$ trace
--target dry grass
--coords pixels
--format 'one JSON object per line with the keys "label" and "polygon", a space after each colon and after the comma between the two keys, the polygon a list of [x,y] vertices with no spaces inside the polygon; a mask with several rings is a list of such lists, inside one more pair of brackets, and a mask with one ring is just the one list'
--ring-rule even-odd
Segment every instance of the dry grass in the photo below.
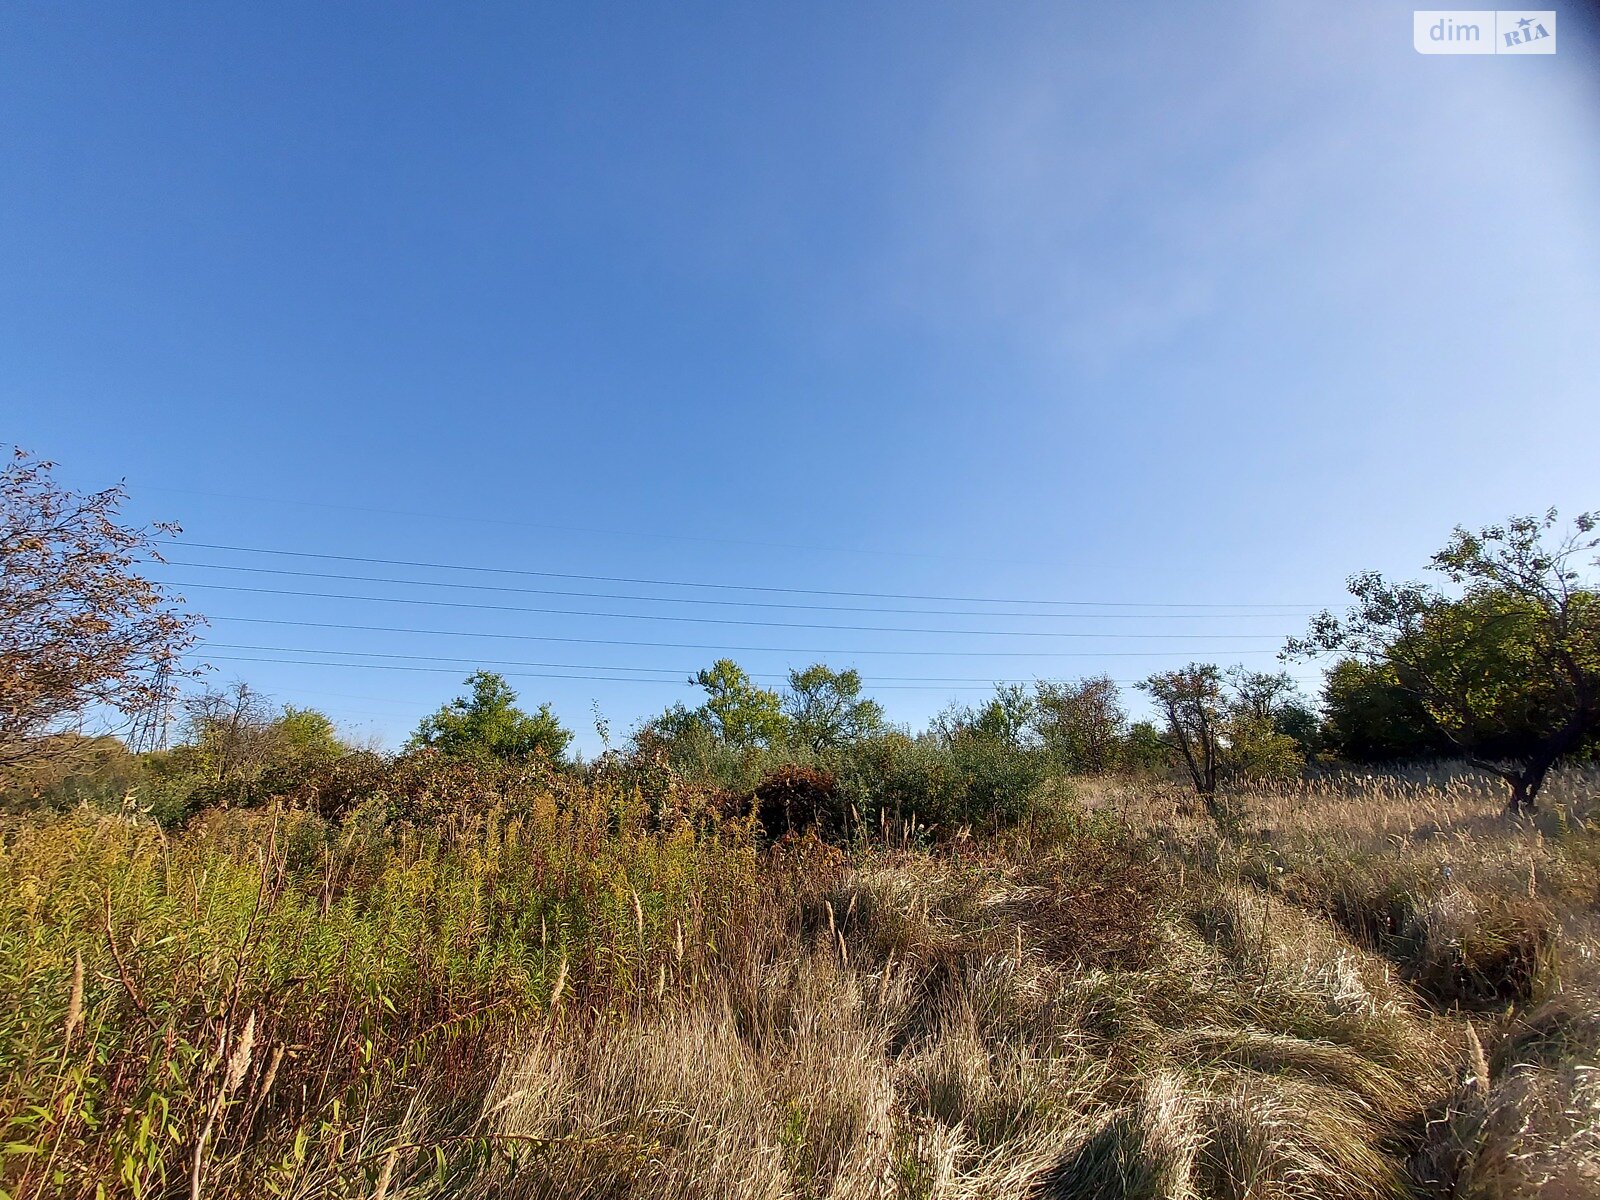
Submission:
{"label": "dry grass", "polygon": [[[286,871],[265,924],[273,946],[348,977],[305,979],[280,1003],[281,968],[241,992],[237,1011],[261,1014],[250,1036],[205,1043],[198,1031],[245,1027],[220,1018],[238,942],[254,926],[222,902],[249,905],[272,876],[246,826],[201,829],[164,849],[139,830],[101,825],[72,839],[36,826],[8,834],[5,869],[35,927],[6,930],[9,969],[33,968],[3,1007],[5,1048],[39,1047],[28,1077],[0,1091],[13,1142],[32,1136],[30,1118],[56,1142],[6,1160],[13,1195],[182,1195],[193,1160],[206,1159],[204,1196],[783,1198],[1149,1197],[1164,1200],[1374,1200],[1411,1194],[1502,1200],[1600,1195],[1600,921],[1595,914],[1600,858],[1586,825],[1592,778],[1558,780],[1562,808],[1531,825],[1505,822],[1495,793],[1472,780],[1362,780],[1234,797],[1238,820],[1224,831],[1171,796],[1109,783],[1085,790],[1096,815],[1046,841],[839,852],[801,841],[760,853],[732,836],[586,828],[539,806],[496,834],[365,847],[333,829],[349,875],[332,903],[319,900],[320,870]],[[142,1140],[105,1089],[86,1107],[104,1067],[73,1067],[84,1047],[140,1047],[159,1066],[162,1035],[142,1039],[142,1004],[198,1048],[167,1142]],[[68,893],[125,868],[128,843],[142,872],[112,919],[126,963]],[[391,958],[353,972],[326,939],[358,934]],[[562,920],[562,951],[552,953],[549,926],[514,916],[530,897]],[[70,1094],[99,1124],[30,1117],[28,1095],[49,1115]],[[297,1101],[273,1075],[299,1089],[332,1070],[331,1104]],[[201,993],[190,1008],[158,972],[171,961]],[[218,936],[176,958],[161,937],[201,937],[194,913]],[[60,1171],[75,1162],[114,1164],[99,1180]],[[118,1173],[133,1146],[161,1167]],[[463,1019],[486,996],[499,1006],[493,1019]],[[334,1000],[362,1019],[333,1023]],[[424,939],[451,930],[451,954]]]}
{"label": "dry grass", "polygon": [[[1421,1021],[1382,1017],[1382,1030],[1415,1029],[1418,1047],[1453,1059],[1456,1083],[1431,1109],[1411,1164],[1411,1185],[1426,1196],[1482,1198],[1600,1196],[1600,928],[1600,841],[1592,828],[1600,802],[1600,772],[1579,769],[1553,776],[1541,798],[1545,810],[1532,820],[1506,817],[1502,784],[1471,773],[1448,770],[1404,776],[1354,776],[1235,795],[1232,828],[1221,832],[1180,793],[1101,780],[1083,790],[1091,807],[1112,813],[1159,839],[1170,857],[1205,877],[1235,881],[1220,910],[1211,912],[1225,947],[1269,947],[1267,955],[1346,936],[1368,955],[1362,984],[1347,966],[1324,972],[1326,993],[1361,997],[1377,962],[1403,1004],[1433,1008]],[[1377,1046],[1367,1046],[1364,1070],[1382,1057]],[[1271,935],[1260,930],[1270,918],[1280,923]],[[1286,933],[1283,920],[1310,923]]]}

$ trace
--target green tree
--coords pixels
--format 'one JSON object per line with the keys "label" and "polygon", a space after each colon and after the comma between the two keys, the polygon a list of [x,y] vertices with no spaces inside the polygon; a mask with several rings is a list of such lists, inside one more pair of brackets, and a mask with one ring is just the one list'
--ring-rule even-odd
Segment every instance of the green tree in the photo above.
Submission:
{"label": "green tree", "polygon": [[1034,733],[1035,700],[1021,684],[999,684],[990,700],[978,708],[953,703],[934,717],[929,732],[950,746],[964,740],[976,739],[1015,750],[1038,741],[1030,736]]}
{"label": "green tree", "polygon": [[876,701],[861,698],[862,680],[855,669],[837,672],[818,662],[803,671],[790,670],[788,692],[783,698],[783,708],[791,724],[793,739],[815,751],[844,746],[881,732],[884,725],[884,711]]}
{"label": "green tree", "polygon": [[703,689],[707,696],[704,704],[689,717],[705,720],[724,743],[738,749],[784,744],[790,732],[790,723],[783,710],[781,699],[775,691],[756,687],[746,672],[730,659],[720,659],[709,668],[698,672],[690,681]]}
{"label": "green tree", "polygon": [[1221,672],[1215,665],[1195,663],[1176,671],[1153,674],[1137,685],[1156,702],[1164,724],[1164,740],[1170,750],[1182,760],[1197,794],[1210,802],[1215,795],[1222,768],[1222,740],[1225,717]]}
{"label": "green tree", "polygon": [[1128,730],[1128,723],[1117,686],[1109,677],[1100,676],[1072,682],[1052,683],[1041,681],[1036,686],[1033,714],[1034,726],[1053,758],[1068,770],[1079,773],[1102,774],[1116,769],[1120,761],[1120,751]]}
{"label": "green tree", "polygon": [[173,752],[173,766],[179,773],[199,776],[214,784],[244,785],[256,780],[272,758],[274,707],[269,699],[240,680],[226,688],[206,687],[183,700],[184,719],[182,740]]}
{"label": "green tree", "polygon": [[465,680],[472,693],[449,702],[420,723],[408,744],[409,748],[429,747],[452,757],[473,757],[518,762],[537,756],[552,762],[561,762],[573,735],[562,727],[547,703],[530,715],[516,706],[517,696],[502,676],[492,672],[477,671]]}
{"label": "green tree", "polygon": [[248,804],[292,789],[308,770],[330,763],[351,751],[338,737],[332,720],[316,710],[277,705],[242,681],[223,688],[207,687],[184,698],[182,740],[169,751],[146,756],[143,761],[151,793],[164,818],[174,818],[205,806]]}
{"label": "green tree", "polygon": [[1167,745],[1160,729],[1152,721],[1143,720],[1132,723],[1123,737],[1119,740],[1115,761],[1122,770],[1143,773],[1155,772],[1165,767],[1169,756]]}
{"label": "green tree", "polygon": [[273,733],[276,744],[275,755],[282,760],[299,764],[329,761],[350,752],[351,748],[339,736],[333,721],[326,715],[318,710],[285,705],[281,714],[273,723]]}
{"label": "green tree", "polygon": [[1392,666],[1384,662],[1368,662],[1349,657],[1338,660],[1327,673],[1323,691],[1323,737],[1328,751],[1343,761],[1367,764],[1401,762],[1448,755],[1453,749],[1438,731],[1419,696],[1401,685]]}
{"label": "green tree", "polygon": [[1556,535],[1557,513],[1552,509],[1542,517],[1520,517],[1473,532],[1459,527],[1429,565],[1452,585],[1451,593],[1421,582],[1391,583],[1374,571],[1356,575],[1348,584],[1356,603],[1343,618],[1326,611],[1313,618],[1307,636],[1289,641],[1285,654],[1300,656],[1337,652],[1386,669],[1421,705],[1435,729],[1463,758],[1507,781],[1510,812],[1531,811],[1550,767],[1582,750],[1600,734],[1600,594],[1578,569],[1593,564],[1600,514],[1580,513],[1567,533]]}
{"label": "green tree", "polygon": [[1294,694],[1292,682],[1287,676],[1253,673],[1237,667],[1225,675],[1216,665],[1193,663],[1179,670],[1154,674],[1138,685],[1156,702],[1165,726],[1164,738],[1173,756],[1183,764],[1196,791],[1215,815],[1220,812],[1214,801],[1220,782],[1283,777],[1302,769],[1303,758],[1294,739],[1278,729],[1278,720]]}
{"label": "green tree", "polygon": [[1292,677],[1285,673],[1253,672],[1238,666],[1227,671],[1228,699],[1228,719],[1224,733],[1227,744],[1229,772],[1236,777],[1254,779],[1284,778],[1300,771],[1317,744],[1317,720],[1301,696]]}

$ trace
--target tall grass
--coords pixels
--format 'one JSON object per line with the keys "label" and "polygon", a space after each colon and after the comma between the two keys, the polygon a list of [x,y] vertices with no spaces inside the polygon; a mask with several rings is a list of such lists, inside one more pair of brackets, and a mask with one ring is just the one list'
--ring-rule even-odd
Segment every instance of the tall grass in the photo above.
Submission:
{"label": "tall grass", "polygon": [[1219,1197],[1586,1196],[1600,1186],[1600,1092],[1596,1086],[1600,854],[1587,827],[1591,785],[1571,776],[1541,826],[1508,823],[1473,780],[1345,780],[1235,795],[1226,827],[1149,786],[1085,786],[1089,808],[1000,837],[860,839],[844,850],[796,836],[770,847],[744,822],[645,796],[621,777],[465,780],[444,774],[339,787],[283,808],[210,813],[180,833],[89,811],[6,823],[0,839],[0,1182],[7,1196],[564,1197]]}
{"label": "tall grass", "polygon": [[707,978],[761,904],[754,848],[746,828],[651,828],[636,798],[602,790],[530,796],[433,827],[383,822],[373,810],[358,810],[336,825],[304,812],[217,812],[172,838],[149,824],[89,813],[6,828],[0,864],[0,1073],[9,1081],[0,1098],[11,1194],[166,1194],[195,1167],[216,1182],[257,1177],[292,1195],[320,1157],[350,1162],[351,1145],[321,1145],[318,1130],[341,1129],[353,1110],[379,1120],[402,1082],[426,1064],[435,1108],[469,1104],[496,1069],[497,1050],[519,1025],[566,1002],[597,1013],[628,1012]]}

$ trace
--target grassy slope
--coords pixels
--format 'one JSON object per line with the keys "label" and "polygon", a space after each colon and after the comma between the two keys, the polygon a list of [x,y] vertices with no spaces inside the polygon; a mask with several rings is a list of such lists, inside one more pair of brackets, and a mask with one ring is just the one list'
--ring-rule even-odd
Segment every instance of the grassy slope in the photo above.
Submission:
{"label": "grassy slope", "polygon": [[0,866],[0,1187],[13,1196],[191,1194],[212,1196],[923,1197],[1051,1195],[1180,1197],[1585,1196],[1600,1194],[1598,842],[1581,826],[1597,781],[1567,776],[1538,828],[1505,825],[1495,793],[1471,780],[1363,781],[1238,797],[1238,819],[1224,835],[1174,793],[1108,781],[1080,788],[1087,810],[989,844],[837,850],[805,842],[763,852],[739,825],[659,823],[629,796],[569,783],[502,798],[480,819],[410,828],[361,809],[337,826],[303,814],[217,813],[181,835],[91,815],[5,826]]}

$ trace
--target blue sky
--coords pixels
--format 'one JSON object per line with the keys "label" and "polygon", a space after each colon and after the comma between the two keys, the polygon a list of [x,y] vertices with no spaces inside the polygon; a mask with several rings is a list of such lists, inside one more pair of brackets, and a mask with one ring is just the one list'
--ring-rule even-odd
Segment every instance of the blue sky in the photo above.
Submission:
{"label": "blue sky", "polygon": [[[479,661],[564,664],[504,668],[530,703],[548,699],[592,751],[595,700],[619,732],[691,690],[675,681],[725,648],[762,675],[821,658],[860,667],[896,719],[915,723],[966,691],[921,681],[1144,673],[1195,658],[1265,664],[1304,606],[1338,602],[1344,576],[1365,566],[1412,574],[1456,523],[1600,504],[1600,80],[1592,34],[1564,9],[1555,57],[1420,57],[1411,48],[1411,10],[1390,3],[1210,5],[956,5],[7,5],[0,19],[0,435],[56,460],[76,486],[127,478],[134,517],[178,519],[193,543],[531,572],[837,592],[1172,605],[1287,605],[1279,610],[934,604],[962,615],[818,612],[822,605],[903,610],[920,602],[549,579],[189,547],[165,573],[207,615],[217,680],[239,677],[395,743]],[[797,604],[791,609],[548,596],[550,590]],[[260,573],[270,568],[515,588],[501,592]],[[331,599],[264,589],[451,601],[450,605]],[[888,627],[852,631],[731,624],[723,619]]]}

